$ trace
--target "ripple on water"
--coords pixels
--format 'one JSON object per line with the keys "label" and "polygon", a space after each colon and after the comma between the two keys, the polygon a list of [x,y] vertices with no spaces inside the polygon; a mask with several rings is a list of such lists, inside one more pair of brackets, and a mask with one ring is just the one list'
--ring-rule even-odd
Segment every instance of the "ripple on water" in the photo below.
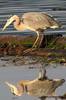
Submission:
{"label": "ripple on water", "polygon": [[[36,0],[18,0],[20,1],[16,0],[17,1],[13,0],[2,0],[4,1],[1,0],[0,3],[0,20],[1,24],[0,22],[1,29],[0,27],[1,30],[2,28],[6,22],[6,20],[7,20],[9,15],[11,15],[15,14],[20,16],[20,18],[22,14],[26,12],[33,11],[40,11],[45,12],[45,11],[51,14],[56,18],[63,24],[63,28],[61,29],[48,30],[45,32],[46,34],[53,33],[61,33],[65,35],[66,31],[66,24],[65,26],[66,20],[66,11],[62,10],[64,11],[53,11],[53,8],[61,8],[62,6],[62,8],[66,7],[66,1],[62,0],[64,1],[60,0],[46,0],[48,1],[40,0],[42,1],[38,0],[34,1]],[[2,32],[0,30],[0,34],[7,34],[5,33],[10,34],[17,34],[17,33],[17,31],[15,31],[15,29],[9,26],[11,28],[9,29],[7,28],[6,30]],[[34,34],[34,32],[28,32],[28,34],[32,34],[30,33]],[[21,34],[22,32],[19,32],[18,33],[19,34]],[[26,32],[25,32],[22,33],[24,34],[26,34]]]}

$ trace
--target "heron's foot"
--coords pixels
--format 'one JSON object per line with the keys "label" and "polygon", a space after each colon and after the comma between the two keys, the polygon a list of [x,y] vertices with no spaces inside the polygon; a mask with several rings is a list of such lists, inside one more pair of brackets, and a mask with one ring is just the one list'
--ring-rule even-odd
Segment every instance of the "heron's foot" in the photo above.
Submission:
{"label": "heron's foot", "polygon": [[39,78],[39,80],[43,81],[49,79],[46,77],[43,77]]}
{"label": "heron's foot", "polygon": [[29,48],[31,49],[27,49],[22,52],[25,53],[29,53],[30,51],[30,53],[37,50],[37,48]]}

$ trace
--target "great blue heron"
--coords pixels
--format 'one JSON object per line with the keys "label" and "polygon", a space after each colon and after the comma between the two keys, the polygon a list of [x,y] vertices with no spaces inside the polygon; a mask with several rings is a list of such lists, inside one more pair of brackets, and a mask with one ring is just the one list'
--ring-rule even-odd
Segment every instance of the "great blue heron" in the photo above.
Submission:
{"label": "great blue heron", "polygon": [[[40,97],[40,98],[44,96],[50,95],[54,92],[56,88],[63,84],[65,81],[64,79],[48,79],[46,76],[46,72],[43,76],[43,78],[39,72],[39,78],[38,78],[34,80],[23,80],[17,83],[17,84],[20,89],[20,90],[19,92],[15,86],[11,84],[6,81],[6,84],[11,88],[11,92],[16,95],[19,96],[21,96],[22,95],[24,91],[24,87],[25,87],[26,93],[27,95],[35,97]],[[41,70],[40,72],[42,72]],[[44,77],[44,75],[45,75],[45,76]]]}
{"label": "great blue heron", "polygon": [[50,28],[57,28],[61,27],[61,23],[58,21],[56,20],[58,19],[54,19],[51,15],[44,12],[27,12],[29,13],[25,13],[22,17],[20,22],[20,18],[16,15],[11,16],[7,21],[7,22],[2,30],[3,30],[8,26],[14,21],[16,21],[14,23],[14,27],[18,30],[22,31],[25,30],[31,30],[36,32],[37,33],[37,37],[32,47],[36,47],[36,44],[39,39],[39,33],[41,33],[42,37],[41,38],[41,42],[40,40],[39,47],[43,39],[44,34],[43,33],[45,29]]}

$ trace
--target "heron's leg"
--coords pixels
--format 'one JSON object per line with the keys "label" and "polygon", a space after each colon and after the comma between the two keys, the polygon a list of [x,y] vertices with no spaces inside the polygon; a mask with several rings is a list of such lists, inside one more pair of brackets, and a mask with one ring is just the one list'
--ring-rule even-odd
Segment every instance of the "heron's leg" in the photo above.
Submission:
{"label": "heron's leg", "polygon": [[45,67],[44,70],[43,79],[47,79],[46,71]]}
{"label": "heron's leg", "polygon": [[39,38],[39,32],[37,30],[36,34],[37,32],[37,37],[32,47],[32,48],[35,47],[37,42]]}
{"label": "heron's leg", "polygon": [[27,88],[27,85],[25,85],[25,90],[27,95],[30,95],[30,93]]}
{"label": "heron's leg", "polygon": [[42,76],[42,69],[39,69],[39,80]]}
{"label": "heron's leg", "polygon": [[43,80],[47,79],[45,67],[44,69],[44,73],[42,77],[42,70],[39,70],[39,80],[43,81]]}
{"label": "heron's leg", "polygon": [[42,42],[43,38],[43,31],[45,31],[40,29],[36,31],[37,35],[37,37],[32,47],[32,48],[25,50],[24,53],[26,53],[34,51],[38,49],[36,45],[37,41],[39,40],[39,36],[41,35],[38,34],[42,33],[42,35],[40,43]]}
{"label": "heron's leg", "polygon": [[41,45],[42,41],[44,37],[44,36],[43,32],[40,32],[41,36],[41,41],[40,39],[39,48]]}
{"label": "heron's leg", "polygon": [[27,53],[33,51],[37,49],[36,46],[36,44],[39,38],[39,31],[35,32],[37,33],[37,37],[32,47],[32,48],[25,50],[24,53]]}

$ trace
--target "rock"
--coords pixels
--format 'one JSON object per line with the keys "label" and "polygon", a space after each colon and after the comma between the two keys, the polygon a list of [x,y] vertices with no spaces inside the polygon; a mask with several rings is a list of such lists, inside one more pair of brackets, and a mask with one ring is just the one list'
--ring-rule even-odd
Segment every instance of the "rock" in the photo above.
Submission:
{"label": "rock", "polygon": [[55,42],[55,45],[59,46],[63,46],[66,45],[66,37],[62,37],[58,38]]}
{"label": "rock", "polygon": [[[20,56],[20,55],[24,55],[25,53],[24,52],[26,50],[30,49],[32,46],[36,38],[36,36],[18,36],[18,35],[4,35],[4,36],[0,36],[0,56],[2,56],[2,55],[19,55]],[[61,34],[45,35],[43,40],[41,44],[41,46],[40,49],[34,51],[33,52],[30,51],[30,52],[26,53],[31,55],[32,54],[32,55],[47,55],[51,53],[53,53],[57,55],[57,53],[61,54],[61,53],[63,54],[66,55],[65,51],[64,50],[66,50],[66,47],[65,46],[66,46],[66,37],[62,37],[62,35]],[[60,53],[58,52],[60,47],[61,47],[62,49]],[[41,38],[41,36],[40,36],[40,39],[38,40],[37,45],[37,47]],[[64,47],[63,49],[62,47]],[[46,49],[47,47],[48,49]],[[61,46],[62,45],[62,47]],[[51,41],[51,42],[50,42]]]}

